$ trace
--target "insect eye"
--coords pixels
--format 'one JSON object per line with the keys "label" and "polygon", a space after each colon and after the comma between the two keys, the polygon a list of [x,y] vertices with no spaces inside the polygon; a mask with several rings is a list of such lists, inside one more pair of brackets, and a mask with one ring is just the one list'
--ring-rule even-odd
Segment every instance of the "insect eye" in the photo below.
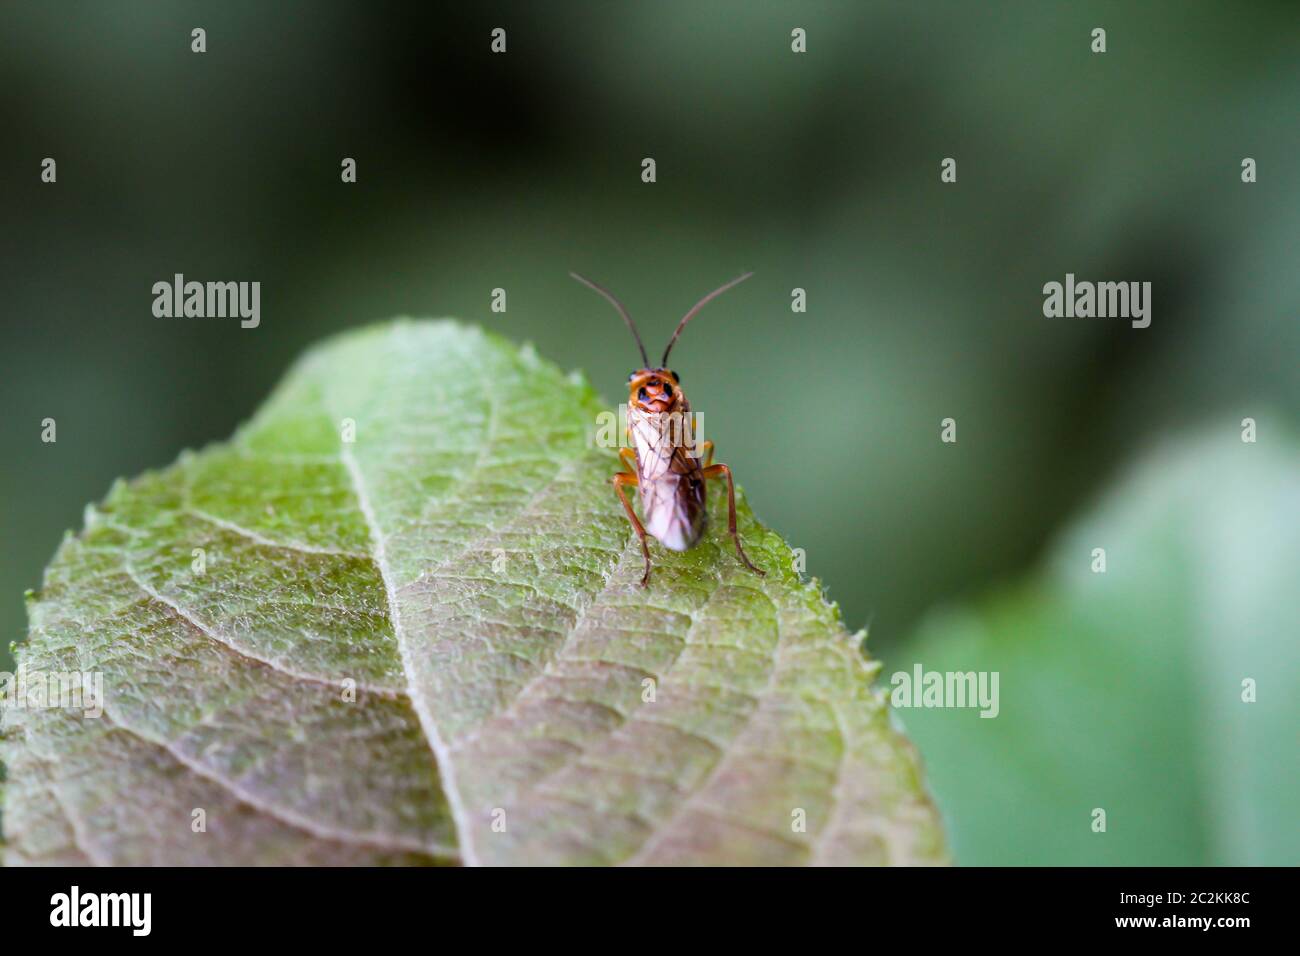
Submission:
{"label": "insect eye", "polygon": [[648,397],[646,388],[644,386],[639,389],[638,396],[639,400],[643,401],[647,400]]}
{"label": "insect eye", "polygon": [[663,387],[663,392],[665,396],[670,397],[673,395],[673,390],[671,384],[664,382]]}

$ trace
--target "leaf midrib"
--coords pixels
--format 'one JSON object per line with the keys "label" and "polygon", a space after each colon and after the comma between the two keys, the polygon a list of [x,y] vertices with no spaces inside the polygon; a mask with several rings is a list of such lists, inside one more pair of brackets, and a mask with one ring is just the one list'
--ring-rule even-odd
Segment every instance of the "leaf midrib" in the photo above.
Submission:
{"label": "leaf midrib", "polygon": [[441,788],[446,798],[456,832],[460,858],[466,865],[480,865],[473,848],[471,826],[456,781],[456,774],[446,743],[442,738],[423,695],[418,692],[405,630],[403,626],[391,572],[386,559],[385,539],[367,493],[363,474],[348,444],[340,440],[339,458],[348,475],[371,538],[374,561],[384,585],[387,603],[409,696],[437,769]]}

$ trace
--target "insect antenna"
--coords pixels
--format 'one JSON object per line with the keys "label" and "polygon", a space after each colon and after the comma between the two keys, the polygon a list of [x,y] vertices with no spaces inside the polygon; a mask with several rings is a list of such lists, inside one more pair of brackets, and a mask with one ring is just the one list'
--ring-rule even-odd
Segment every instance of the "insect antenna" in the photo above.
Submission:
{"label": "insect antenna", "polygon": [[574,272],[570,272],[571,277],[582,283],[597,292],[612,304],[622,317],[636,340],[643,362],[643,367],[649,367],[647,354],[638,331],[626,310],[613,294],[598,284]]}
{"label": "insect antenna", "polygon": [[708,302],[752,276],[752,271],[744,274],[709,293],[693,306],[680,321],[665,349],[661,362],[661,366],[666,366],[668,356],[679,335],[687,324]]}

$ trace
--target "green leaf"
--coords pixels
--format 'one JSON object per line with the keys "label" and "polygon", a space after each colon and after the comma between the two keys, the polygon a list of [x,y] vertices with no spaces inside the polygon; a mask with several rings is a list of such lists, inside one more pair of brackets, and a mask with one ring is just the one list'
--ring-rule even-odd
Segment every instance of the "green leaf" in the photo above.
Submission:
{"label": "green leaf", "polygon": [[[927,760],[928,776],[948,819],[956,858],[969,865],[1294,865],[1300,861],[1295,736],[1300,723],[1297,570],[1300,566],[1300,454],[1271,418],[1262,417],[1259,444],[1242,443],[1235,421],[1221,422],[1214,435],[1156,451],[1056,547],[1046,569],[978,606],[937,615],[923,629],[903,669],[999,672],[1000,713],[988,720],[971,710],[910,709],[899,712]],[[1094,548],[1105,548],[1106,572],[1093,572]],[[1092,830],[1095,809],[1105,810],[1105,833]],[[1246,680],[1254,681],[1256,700],[1243,701]]]}
{"label": "green leaf", "polygon": [[[250,424],[231,440],[115,488],[49,566],[18,660],[29,672],[92,671],[104,674],[106,709],[98,720],[64,709],[15,710],[5,810],[11,861],[116,863],[480,863],[484,864],[869,863],[943,862],[942,836],[909,745],[891,729],[871,664],[816,587],[793,573],[790,549],[740,505],[742,536],[765,579],[742,568],[725,533],[724,488],[710,492],[711,530],[698,547],[679,555],[651,545],[656,568],[645,590],[639,549],[607,480],[617,459],[592,441],[601,404],[591,389],[505,342],[450,322],[401,322],[347,334],[307,354]],[[346,419],[355,423],[355,441],[342,440]]]}

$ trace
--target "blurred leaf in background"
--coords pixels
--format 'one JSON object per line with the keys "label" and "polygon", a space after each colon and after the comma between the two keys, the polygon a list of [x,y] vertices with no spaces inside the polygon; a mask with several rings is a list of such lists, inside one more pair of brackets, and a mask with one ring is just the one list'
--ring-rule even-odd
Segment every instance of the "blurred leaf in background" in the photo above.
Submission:
{"label": "blurred leaf in background", "polygon": [[[1243,443],[1232,422],[1212,434],[1167,445],[1153,452],[1053,549],[1047,568],[969,608],[936,614],[923,625],[902,669],[1000,672],[1000,713],[988,720],[972,710],[910,709],[897,711],[925,757],[930,781],[947,818],[957,860],[963,864],[1294,865],[1300,862],[1297,732],[1300,727],[1300,625],[1300,444],[1270,425],[1258,444]],[[1094,809],[1106,811],[1106,832],[1092,832]],[[1105,573],[1093,572],[1095,548],[1105,549]]]}

